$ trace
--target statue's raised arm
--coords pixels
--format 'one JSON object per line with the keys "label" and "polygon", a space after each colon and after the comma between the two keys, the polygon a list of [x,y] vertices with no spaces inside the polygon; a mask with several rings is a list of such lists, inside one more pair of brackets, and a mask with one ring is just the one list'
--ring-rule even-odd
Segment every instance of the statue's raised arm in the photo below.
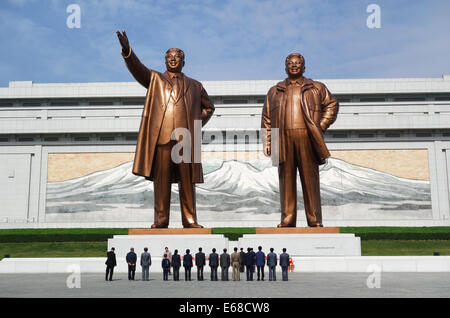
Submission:
{"label": "statue's raised arm", "polygon": [[125,30],[122,30],[122,33],[117,30],[116,33],[122,48],[122,55],[125,60],[128,69],[133,76],[140,84],[147,89],[150,83],[150,79],[151,71],[147,67],[142,64],[132,50],[130,46],[128,38]]}

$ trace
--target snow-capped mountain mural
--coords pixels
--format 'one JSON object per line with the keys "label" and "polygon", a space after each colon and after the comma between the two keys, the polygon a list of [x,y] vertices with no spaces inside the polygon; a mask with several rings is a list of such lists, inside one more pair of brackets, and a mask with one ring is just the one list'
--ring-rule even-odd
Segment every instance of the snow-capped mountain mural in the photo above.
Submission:
{"label": "snow-capped mountain mural", "polygon": [[[320,166],[321,192],[324,219],[404,219],[431,218],[431,199],[429,182],[396,177],[389,174],[352,164],[338,159],[330,158],[325,165]],[[127,162],[117,167],[63,182],[48,182],[46,215],[55,221],[59,218],[77,220],[83,219],[100,221],[104,220],[119,221],[142,220],[153,220],[153,183],[131,173],[132,162]],[[222,161],[218,159],[203,160],[205,183],[197,185],[197,208],[199,220],[211,221],[219,218],[223,220],[260,219],[269,219],[278,220],[280,216],[280,209],[277,167],[272,167],[269,160],[256,160],[247,162],[237,161]],[[178,189],[176,184],[172,186],[172,212],[179,211]],[[298,178],[298,210],[303,210],[301,183]]]}

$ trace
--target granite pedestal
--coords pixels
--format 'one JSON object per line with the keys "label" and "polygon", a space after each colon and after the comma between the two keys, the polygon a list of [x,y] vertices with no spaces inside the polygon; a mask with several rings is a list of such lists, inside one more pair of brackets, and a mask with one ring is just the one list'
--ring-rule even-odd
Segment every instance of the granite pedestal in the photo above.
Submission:
{"label": "granite pedestal", "polygon": [[360,238],[352,234],[322,234],[318,233],[316,234],[245,234],[238,242],[238,248],[242,247],[246,251],[248,247],[252,247],[256,252],[258,246],[262,246],[266,255],[272,247],[277,254],[281,254],[283,248],[287,248],[287,253],[291,256],[361,256],[361,247]]}
{"label": "granite pedestal", "polygon": [[187,248],[190,249],[191,253],[193,256],[198,252],[198,248],[202,247],[204,253],[208,255],[211,253],[212,248],[216,248],[217,253],[221,253],[224,248],[228,248],[228,239],[221,234],[181,234],[175,235],[164,234],[160,235],[115,235],[112,239],[108,239],[108,251],[114,246],[117,257],[125,257],[132,246],[139,258],[145,247],[147,247],[151,256],[160,257],[164,254],[165,247],[168,247],[173,255],[175,249],[178,249],[179,255],[184,255]]}

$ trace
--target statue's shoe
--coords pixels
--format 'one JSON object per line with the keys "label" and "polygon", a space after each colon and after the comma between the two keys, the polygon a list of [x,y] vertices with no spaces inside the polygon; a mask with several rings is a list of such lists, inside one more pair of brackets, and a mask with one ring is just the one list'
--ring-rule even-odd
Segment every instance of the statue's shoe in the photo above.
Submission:
{"label": "statue's shoe", "polygon": [[160,224],[155,224],[151,225],[152,230],[153,229],[158,228],[168,228],[168,225]]}
{"label": "statue's shoe", "polygon": [[186,228],[203,228],[203,226],[196,223],[193,223],[189,224],[183,227]]}
{"label": "statue's shoe", "polygon": [[296,227],[296,216],[292,215],[289,215],[282,219],[280,224],[277,225],[278,228],[287,227]]}
{"label": "statue's shoe", "polygon": [[289,224],[281,223],[277,225],[277,228],[291,227],[295,227],[295,224]]}

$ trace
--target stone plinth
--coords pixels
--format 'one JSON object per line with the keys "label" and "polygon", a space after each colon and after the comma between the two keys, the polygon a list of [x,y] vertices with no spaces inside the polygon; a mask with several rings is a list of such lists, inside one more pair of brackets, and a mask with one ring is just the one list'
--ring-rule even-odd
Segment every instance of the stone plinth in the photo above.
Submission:
{"label": "stone plinth", "polygon": [[179,254],[184,255],[187,248],[190,249],[191,253],[193,256],[198,252],[198,248],[202,247],[204,253],[208,255],[211,253],[212,248],[216,248],[217,252],[222,252],[223,248],[228,248],[228,239],[221,234],[192,234],[166,235],[168,234],[158,235],[155,234],[151,235],[114,235],[114,237],[108,240],[108,251],[114,246],[117,257],[125,257],[132,246],[139,258],[145,246],[147,247],[152,257],[162,257],[166,246],[173,254],[175,249],[178,249]]}
{"label": "stone plinth", "polygon": [[203,234],[212,234],[212,229],[210,228],[157,228],[153,229],[143,228],[136,228],[132,229],[129,229],[128,232],[129,235],[182,235]]}
{"label": "stone plinth", "polygon": [[[258,246],[262,246],[265,253],[267,254],[270,248],[274,248],[274,252],[278,254],[282,253],[283,248],[287,248],[287,253],[291,256],[361,256],[361,247],[360,238],[352,234],[323,234],[317,233],[315,234],[245,234],[238,242],[238,247],[242,247],[246,251],[248,247],[252,247],[256,252]],[[230,248],[234,247],[231,242]]]}
{"label": "stone plinth", "polygon": [[285,227],[281,228],[271,227],[259,227],[255,229],[255,234],[333,234],[340,233],[339,227]]}

